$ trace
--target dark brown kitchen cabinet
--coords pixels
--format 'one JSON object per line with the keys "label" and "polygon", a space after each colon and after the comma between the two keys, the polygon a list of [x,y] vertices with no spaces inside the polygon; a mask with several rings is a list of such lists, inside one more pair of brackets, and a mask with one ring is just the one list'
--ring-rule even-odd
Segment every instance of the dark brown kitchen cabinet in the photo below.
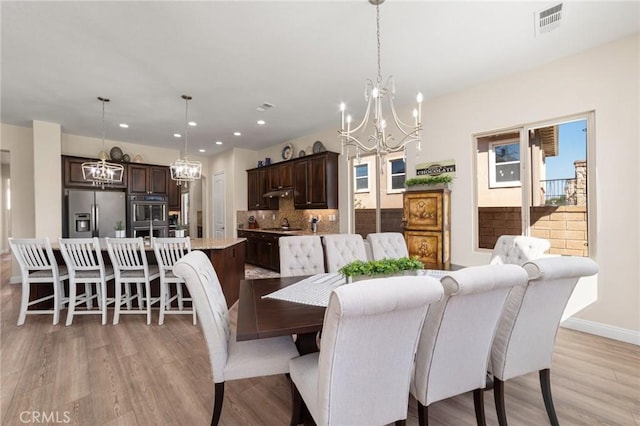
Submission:
{"label": "dark brown kitchen cabinet", "polygon": [[247,231],[237,230],[238,238],[246,238],[245,262],[251,264],[279,272],[280,268],[279,253],[279,239],[281,235],[267,232],[251,231]]}
{"label": "dark brown kitchen cabinet", "polygon": [[178,185],[177,182],[169,178],[168,183],[168,204],[169,210],[173,210],[176,211],[181,209],[181,186]]}
{"label": "dark brown kitchen cabinet", "polygon": [[129,171],[128,175],[129,181],[129,194],[143,194],[168,195],[169,169],[163,166],[158,166],[133,164],[129,164]]}
{"label": "dark brown kitchen cabinet", "polygon": [[[65,188],[80,187],[94,187],[93,182],[84,179],[82,171],[82,164],[88,161],[95,161],[97,160],[84,158],[67,156],[62,156],[62,165],[63,185]],[[123,182],[119,183],[106,185],[105,187],[114,188],[127,188],[127,181],[126,164],[125,166],[125,172],[123,175]]]}
{"label": "dark brown kitchen cabinet", "polygon": [[289,162],[278,164],[270,167],[269,171],[270,181],[269,190],[276,190],[286,188],[291,188],[293,185],[293,163]]}
{"label": "dark brown kitchen cabinet", "polygon": [[314,155],[304,159],[297,160],[294,164],[294,206],[298,209],[315,209],[338,208],[338,173],[337,168],[338,154],[331,152],[325,152],[323,153]]}
{"label": "dark brown kitchen cabinet", "polygon": [[277,198],[265,198],[264,195],[269,189],[270,175],[270,168],[259,168],[247,171],[248,187],[248,210],[278,210],[278,202]]}

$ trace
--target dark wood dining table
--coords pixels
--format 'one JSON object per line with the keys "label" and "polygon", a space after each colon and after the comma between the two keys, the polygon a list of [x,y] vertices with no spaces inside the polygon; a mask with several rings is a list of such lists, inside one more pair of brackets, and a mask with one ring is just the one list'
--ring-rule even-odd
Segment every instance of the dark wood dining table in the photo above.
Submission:
{"label": "dark wood dining table", "polygon": [[307,278],[307,276],[242,280],[240,284],[237,326],[237,341],[240,341],[297,334],[296,345],[301,355],[317,351],[316,340],[316,335],[322,328],[324,317],[325,307],[316,306],[262,297],[263,296]]}

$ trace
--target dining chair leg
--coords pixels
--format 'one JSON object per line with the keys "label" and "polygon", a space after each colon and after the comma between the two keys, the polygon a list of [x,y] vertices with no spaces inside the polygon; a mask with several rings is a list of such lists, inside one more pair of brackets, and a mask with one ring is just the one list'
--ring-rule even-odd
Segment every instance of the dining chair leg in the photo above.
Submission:
{"label": "dining chair leg", "polygon": [[160,280],[160,293],[159,320],[158,325],[164,325],[165,311],[167,308],[168,291],[169,293],[168,286],[169,284]]}
{"label": "dining chair leg", "polygon": [[418,413],[419,425],[422,426],[428,426],[428,406],[426,406],[422,404],[418,401]]}
{"label": "dining chair leg", "polygon": [[129,290],[129,284],[127,283],[115,282],[115,303],[114,310],[113,325],[117,325],[119,323],[120,311],[122,303],[121,299],[123,287],[125,288],[125,292],[126,303],[129,304],[130,302],[128,295],[129,293],[128,288]]}
{"label": "dining chair leg", "polygon": [[[69,282],[69,301],[67,315],[65,325],[68,326],[72,324],[73,318],[75,312],[77,292],[77,285],[75,281],[71,280]],[[86,293],[86,288],[85,291]]]}
{"label": "dining chair leg", "polygon": [[291,382],[292,402],[292,415],[290,423],[290,426],[296,426],[303,423],[303,405],[304,403],[300,394],[297,388],[293,382]]}
{"label": "dining chair leg", "polygon": [[484,389],[476,389],[473,391],[474,399],[474,405],[476,417],[476,421],[478,426],[486,426],[486,420],[484,408]]}
{"label": "dining chair leg", "polygon": [[211,426],[217,426],[219,422],[221,414],[224,397],[224,382],[219,383],[215,383],[215,387],[214,392],[215,392],[214,405],[214,409],[211,424]]}
{"label": "dining chair leg", "polygon": [[499,426],[507,426],[507,421],[505,408],[504,393],[504,382],[498,378],[494,377],[494,399],[496,408],[496,412]]}
{"label": "dining chair leg", "polygon": [[550,422],[551,426],[558,426],[559,424],[555,410],[553,402],[551,390],[550,373],[550,369],[544,369],[539,371],[540,384],[545,406]]}
{"label": "dining chair leg", "polygon": [[[145,284],[145,293],[144,297],[146,305],[147,325],[151,325],[151,300],[150,283],[148,280]],[[160,304],[164,301],[160,300]]]}
{"label": "dining chair leg", "polygon": [[28,306],[29,299],[30,289],[29,283],[23,279],[21,289],[21,296],[20,311],[18,320],[17,325],[20,326],[24,324],[26,318]]}

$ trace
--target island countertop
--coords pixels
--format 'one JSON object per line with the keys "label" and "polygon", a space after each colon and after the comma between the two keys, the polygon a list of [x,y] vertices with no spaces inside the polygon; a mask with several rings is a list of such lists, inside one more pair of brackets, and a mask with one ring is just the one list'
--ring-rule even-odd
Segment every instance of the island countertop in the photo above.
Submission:
{"label": "island countertop", "polygon": [[192,250],[205,250],[212,249],[214,250],[225,249],[234,245],[244,242],[247,238],[191,238],[191,246]]}

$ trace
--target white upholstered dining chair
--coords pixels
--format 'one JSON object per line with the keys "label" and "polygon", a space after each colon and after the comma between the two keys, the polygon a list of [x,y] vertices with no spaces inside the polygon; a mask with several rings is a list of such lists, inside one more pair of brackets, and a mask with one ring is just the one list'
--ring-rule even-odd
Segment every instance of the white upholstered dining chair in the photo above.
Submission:
{"label": "white upholstered dining chair", "polygon": [[491,353],[490,371],[493,375],[494,389],[494,397],[499,424],[503,426],[507,426],[504,392],[504,381],[532,372],[538,372],[545,406],[551,425],[558,426],[558,421],[551,395],[550,370],[557,331],[566,305],[579,279],[596,274],[598,269],[596,263],[589,258],[569,256],[538,258],[527,262],[523,266],[530,278],[527,286],[514,289],[510,294],[499,322]]}
{"label": "white upholstered dining chair", "polygon": [[[150,282],[155,279],[159,278],[159,270],[157,265],[148,265],[143,239],[139,238],[106,238],[107,249],[114,269],[115,279],[115,304],[113,324],[119,324],[120,314],[146,314],[147,324],[151,324],[151,305],[160,300],[159,298],[151,299]],[[138,310],[131,309],[133,299],[137,299],[138,305]],[[131,289],[135,285],[136,293],[132,294]],[[126,305],[128,310],[122,311],[122,305]],[[122,293],[123,289],[126,295],[123,300]]]}
{"label": "white upholstered dining chair", "polygon": [[[62,307],[67,301],[64,291],[63,281],[68,279],[67,267],[63,265],[58,266],[48,238],[38,238],[22,239],[8,238],[9,244],[14,257],[20,266],[22,283],[20,310],[17,325],[20,326],[24,324],[27,315],[40,314],[53,314],[53,325],[57,325]],[[52,284],[52,294],[30,301],[31,286],[47,284]],[[29,309],[29,306],[33,306],[51,299],[54,306],[50,309]]]}
{"label": "white upholstered dining chair", "polygon": [[516,264],[521,265],[527,261],[541,257],[550,247],[550,242],[545,239],[534,237],[515,235],[503,235],[498,238],[493,250],[490,264]]}
{"label": "white upholstered dining chair", "polygon": [[[196,314],[195,307],[191,298],[184,295],[183,290],[184,280],[173,273],[173,267],[178,260],[191,251],[190,237],[176,238],[158,238],[154,237],[152,243],[160,275],[160,308],[158,324],[163,326],[165,315],[170,314],[181,314],[192,315],[193,324],[196,325]],[[177,302],[177,309],[170,308],[174,300]],[[175,287],[175,294],[172,296],[171,289],[172,283]],[[191,308],[185,308],[185,302],[191,302]]]}
{"label": "white upholstered dining chair", "polygon": [[215,399],[211,425],[217,425],[221,415],[224,397],[224,385],[225,381],[289,373],[289,360],[299,355],[290,336],[278,337],[236,342],[236,330],[232,327],[226,302],[218,277],[208,257],[202,251],[193,251],[183,257],[175,263],[173,270],[176,275],[184,279],[195,305],[199,320],[207,345],[215,389]]}
{"label": "white upholstered dining chair", "polygon": [[[59,247],[69,273],[69,296],[66,326],[72,325],[74,315],[82,315],[97,314],[101,316],[102,325],[107,324],[107,282],[115,278],[113,266],[105,266],[98,238],[59,238]],[[78,287],[81,283],[85,290],[78,295]],[[84,303],[87,309],[77,310],[77,306]],[[92,300],[96,300],[97,309],[93,309]]]}
{"label": "white upholstered dining chair", "polygon": [[293,389],[293,408],[291,424],[299,424],[304,402],[317,425],[379,425],[391,423],[403,424],[407,416],[409,389],[418,337],[429,305],[442,297],[443,291],[439,281],[430,277],[407,277],[403,276],[361,281],[339,287],[333,291],[325,313],[320,351],[292,359],[290,363],[290,373]]}
{"label": "white upholstered dining chair", "polygon": [[387,259],[396,259],[405,257],[409,257],[407,245],[402,233],[396,232],[383,232],[379,233],[371,233],[367,235],[367,240],[371,247],[372,256],[373,260]]}
{"label": "white upholstered dining chair", "polygon": [[523,268],[517,265],[486,265],[467,268],[450,273],[441,279],[444,290],[444,298],[430,307],[422,330],[416,357],[415,370],[411,386],[411,394],[417,399],[419,422],[420,426],[428,425],[428,408],[431,404],[473,390],[477,425],[485,425],[483,390],[486,386],[487,370],[491,346],[498,321],[509,292],[514,287],[524,287],[527,282],[527,275]]}
{"label": "white upholstered dining chair", "polygon": [[288,236],[279,238],[280,275],[283,277],[294,276],[311,275],[325,272],[323,247],[319,236],[315,235],[311,236]]}
{"label": "white upholstered dining chair", "polygon": [[327,272],[337,272],[343,266],[353,261],[357,260],[368,261],[363,238],[358,234],[329,234],[322,237],[325,250],[326,263],[327,267]]}

